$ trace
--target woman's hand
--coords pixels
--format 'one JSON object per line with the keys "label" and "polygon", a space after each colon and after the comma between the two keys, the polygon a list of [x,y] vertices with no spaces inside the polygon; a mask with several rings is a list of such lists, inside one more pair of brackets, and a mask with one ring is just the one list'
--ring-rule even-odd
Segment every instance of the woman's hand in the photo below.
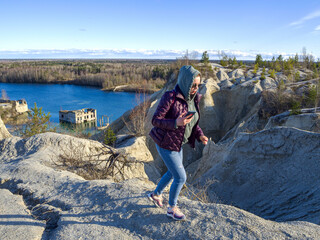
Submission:
{"label": "woman's hand", "polygon": [[181,114],[176,120],[177,127],[178,126],[184,126],[190,122],[192,120],[193,116],[191,118],[187,118],[185,115],[187,114],[185,113]]}
{"label": "woman's hand", "polygon": [[200,137],[201,142],[205,145],[207,145],[208,139],[206,136],[203,135],[201,136]]}

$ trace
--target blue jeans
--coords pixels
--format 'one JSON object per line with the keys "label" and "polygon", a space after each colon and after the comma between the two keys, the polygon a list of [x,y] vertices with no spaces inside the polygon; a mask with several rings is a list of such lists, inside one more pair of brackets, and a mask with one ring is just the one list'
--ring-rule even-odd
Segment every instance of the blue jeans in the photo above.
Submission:
{"label": "blue jeans", "polygon": [[174,206],[178,203],[177,202],[178,196],[183,186],[186,181],[186,173],[182,162],[183,158],[183,153],[181,148],[180,152],[179,152],[167,150],[160,147],[156,144],[156,148],[157,148],[159,154],[163,160],[168,169],[168,171],[163,175],[154,192],[156,195],[160,195],[171,180],[173,177],[173,181],[172,184],[170,188],[169,197],[169,205]]}

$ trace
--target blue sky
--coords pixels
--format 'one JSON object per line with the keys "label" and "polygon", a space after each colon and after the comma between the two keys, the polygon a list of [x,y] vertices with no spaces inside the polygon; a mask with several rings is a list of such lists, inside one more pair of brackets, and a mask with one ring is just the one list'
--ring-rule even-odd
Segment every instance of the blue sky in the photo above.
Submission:
{"label": "blue sky", "polygon": [[26,0],[0,0],[0,58],[170,58],[174,59],[183,55],[187,49],[190,52],[197,52],[200,58],[203,51],[207,50],[211,59],[216,59],[218,51],[223,51],[231,56],[235,56],[239,59],[250,59],[255,58],[256,54],[261,54],[266,58],[281,54],[287,56],[301,52],[304,47],[317,58],[320,58],[320,0],[263,0],[259,1],[203,0],[194,1],[184,0],[115,0],[111,1],[105,0],[63,0],[48,1]]}

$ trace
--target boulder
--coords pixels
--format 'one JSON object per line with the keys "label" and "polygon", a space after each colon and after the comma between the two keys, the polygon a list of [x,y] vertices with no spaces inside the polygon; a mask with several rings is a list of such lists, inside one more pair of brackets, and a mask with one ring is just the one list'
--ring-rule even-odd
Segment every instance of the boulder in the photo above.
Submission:
{"label": "boulder", "polygon": [[210,200],[215,202],[217,198],[224,203],[233,205],[267,219],[278,221],[307,221],[320,224],[320,195],[319,186],[320,182],[319,175],[320,167],[319,163],[320,149],[320,134],[300,130],[293,128],[280,127],[268,129],[251,134],[242,134],[233,141],[222,144],[209,143],[204,150],[203,156],[193,168],[197,168],[193,180],[197,179],[200,184],[204,185],[209,182],[208,192]]}
{"label": "boulder", "polygon": [[277,88],[278,84],[278,82],[272,78],[268,77],[265,78],[267,79],[261,80],[261,84],[260,82],[262,88],[265,89],[270,89]]}
{"label": "boulder", "polygon": [[217,74],[217,77],[220,81],[227,80],[229,77],[227,73],[222,69],[221,69],[217,72],[216,76]]}
{"label": "boulder", "polygon": [[289,82],[288,81],[288,77],[282,73],[280,72],[278,73],[276,73],[276,80],[280,83],[282,81],[285,83]]}
{"label": "boulder", "polygon": [[234,71],[228,73],[229,78],[234,79],[242,77],[244,77],[244,74],[243,69],[237,69],[233,70]]}

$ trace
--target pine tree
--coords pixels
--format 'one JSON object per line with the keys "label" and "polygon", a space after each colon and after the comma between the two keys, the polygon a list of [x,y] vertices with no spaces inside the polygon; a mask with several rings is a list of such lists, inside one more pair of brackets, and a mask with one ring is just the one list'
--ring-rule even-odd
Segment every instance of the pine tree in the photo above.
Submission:
{"label": "pine tree", "polygon": [[30,121],[28,122],[24,131],[23,134],[24,137],[29,137],[34,135],[37,134],[45,132],[49,130],[48,128],[48,124],[51,116],[50,113],[46,114],[42,111],[42,107],[38,108],[35,102],[34,104],[34,108],[31,108]]}
{"label": "pine tree", "polygon": [[203,51],[202,57],[200,61],[201,63],[208,64],[209,62],[209,56],[206,50],[204,53]]}
{"label": "pine tree", "polygon": [[257,65],[261,67],[263,62],[261,54],[257,54],[255,62],[255,64],[259,64]]}
{"label": "pine tree", "polygon": [[106,131],[104,133],[104,142],[105,144],[110,146],[114,146],[116,139],[115,133],[113,131],[109,126]]}

